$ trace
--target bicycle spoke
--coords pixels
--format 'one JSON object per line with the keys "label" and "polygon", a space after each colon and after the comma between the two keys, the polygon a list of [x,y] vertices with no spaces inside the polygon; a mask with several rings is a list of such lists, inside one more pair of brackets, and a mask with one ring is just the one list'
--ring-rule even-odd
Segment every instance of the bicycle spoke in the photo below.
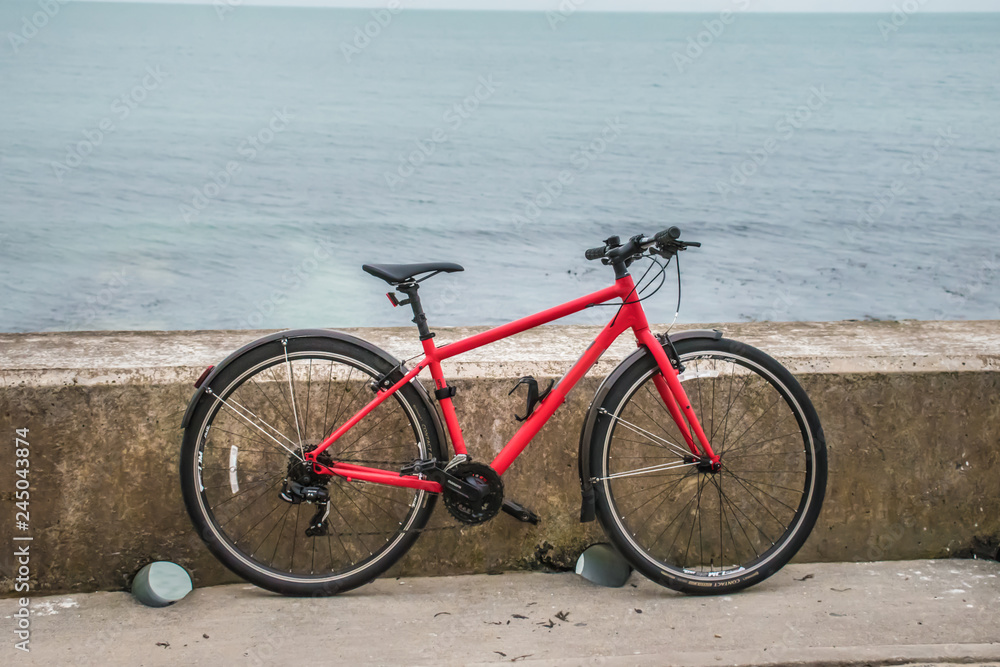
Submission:
{"label": "bicycle spoke", "polygon": [[[719,447],[720,451],[724,451],[725,449],[726,438],[728,431],[729,417],[729,413],[753,376],[748,374],[740,388],[740,389],[730,403],[727,409],[726,424],[722,434],[722,441]],[[734,423],[738,423],[738,421],[734,419]],[[741,420],[743,415],[740,416]]]}
{"label": "bicycle spoke", "polygon": [[[622,519],[631,514],[636,512],[644,506],[650,502],[654,500],[664,493],[668,493],[674,489],[681,482],[689,477],[695,473],[691,473],[672,482],[668,484],[662,485],[667,488],[665,488],[659,493],[655,496],[650,498],[638,507],[633,509],[632,512],[622,517]],[[661,504],[657,506],[656,510],[654,512],[659,509],[663,501],[661,501]]]}
{"label": "bicycle spoke", "polygon": [[240,426],[248,431],[250,436],[245,435],[226,430],[217,425],[212,426],[211,435],[221,432],[239,439],[246,439],[250,440],[254,443],[258,443],[268,448],[267,450],[251,449],[244,447],[240,447],[238,451],[245,452],[262,453],[281,456],[284,456],[283,452],[273,448],[270,443],[261,439],[245,422],[235,422]]}
{"label": "bicycle spoke", "polygon": [[[351,378],[355,369],[352,366],[349,370],[347,378],[344,382],[343,388],[340,392],[335,417],[334,415],[333,425],[337,424],[339,420],[340,410],[346,394],[353,392],[348,390]],[[324,426],[323,432],[326,436],[333,431],[333,426],[327,427],[326,412],[324,413]],[[328,386],[328,399],[326,407],[328,411],[329,405],[329,394],[332,384]],[[331,371],[330,376],[332,381],[332,373],[333,365],[331,362]]]}
{"label": "bicycle spoke", "polygon": [[602,409],[601,414],[609,416],[622,424],[635,433],[645,436],[654,442],[658,441],[663,442],[665,446],[661,445],[665,449],[672,449],[682,457],[688,456],[678,445],[644,430],[637,426],[628,422],[621,418],[617,417]]}
{"label": "bicycle spoke", "polygon": [[289,505],[282,518],[281,525],[276,537],[274,549],[269,560],[269,566],[273,567],[273,562],[281,542],[281,535],[283,534],[289,512],[292,506]]}
{"label": "bicycle spoke", "polygon": [[[717,483],[720,494],[730,508],[734,519],[739,527],[752,551],[754,552],[755,557],[759,559],[760,555],[756,549],[752,541],[747,534],[745,529],[736,516],[735,511],[738,509],[728,496],[727,494],[722,491],[721,482],[721,478]],[[735,536],[733,537],[734,547],[736,544]],[[759,533],[760,531],[763,536],[765,534],[758,528]],[[752,520],[749,521],[756,527]],[[732,534],[731,526],[730,524],[730,531]]]}
{"label": "bicycle spoke", "polygon": [[294,387],[294,373],[288,356],[287,347],[287,340],[282,341],[287,368],[290,393],[294,419],[299,443],[300,452],[304,457],[304,452],[301,431],[299,427],[299,421],[296,404],[296,397]]}
{"label": "bicycle spoke", "polygon": [[[301,504],[296,506],[296,517],[293,523],[293,535],[298,526],[300,517]],[[298,540],[292,539],[292,550],[289,565],[290,570],[294,568],[294,562],[295,550],[296,544]]]}
{"label": "bicycle spoke", "polygon": [[[324,414],[321,423],[321,428],[320,437],[324,438],[329,434],[326,430],[326,426],[329,409],[329,404],[333,386],[332,378],[333,374],[334,364],[330,361],[327,388],[327,394],[324,403]],[[348,381],[349,383],[350,374],[348,375]],[[350,371],[353,372],[353,366]]]}
{"label": "bicycle spoke", "polygon": [[[733,443],[737,442],[751,429],[776,405],[783,399],[779,394],[772,403],[755,419],[753,423],[744,430],[733,442]],[[724,446],[726,441],[726,433],[723,436],[723,445],[722,452],[726,451]],[[772,422],[771,427],[771,431],[776,426],[777,422]],[[747,411],[746,409],[740,418],[741,420]]]}
{"label": "bicycle spoke", "polygon": [[641,475],[653,472],[657,472],[687,467],[698,466],[697,462],[691,463],[670,463],[618,473],[604,477],[596,478],[596,481],[601,481],[607,479],[616,479],[624,477],[629,477]]}
{"label": "bicycle spoke", "polygon": [[761,493],[771,498],[779,504],[793,512],[797,509],[786,504],[773,495],[759,488],[755,483],[750,480],[742,478],[731,471],[729,471],[730,475],[735,478],[737,482],[742,484],[744,483],[749,485]]}
{"label": "bicycle spoke", "polygon": [[[223,398],[213,393],[210,387],[207,392],[221,402],[235,414],[239,416],[257,429],[281,447],[293,455],[302,460],[298,453],[286,446],[264,430],[240,412],[236,410]],[[259,421],[273,430],[284,438],[282,434],[262,420]],[[290,443],[294,446],[293,442],[285,438]],[[254,418],[259,419],[255,414]],[[248,411],[252,415],[254,413]]]}
{"label": "bicycle spoke", "polygon": [[303,429],[306,433],[306,437],[308,440],[309,412],[311,393],[312,360],[310,357],[309,362],[307,378],[306,399],[305,411],[303,418]]}
{"label": "bicycle spoke", "polygon": [[[808,451],[796,438],[805,434],[795,408],[771,376],[727,351],[724,355],[681,359],[688,366],[680,378],[722,463],[716,471],[685,452],[663,414],[667,407],[652,387],[658,371],[652,368],[613,409],[610,403],[598,409],[612,416],[604,468],[593,478],[599,489],[608,486],[608,499],[622,535],[641,553],[673,573],[671,581],[690,580],[724,582],[774,554],[794,528],[800,499],[808,492],[805,486],[809,468]],[[651,411],[649,401],[661,407]],[[667,438],[657,435],[665,427]]]}
{"label": "bicycle spoke", "polygon": [[[668,423],[673,424],[673,419],[668,410],[662,398],[652,393],[647,385],[645,388],[647,393],[653,401],[653,404],[658,406],[663,410],[667,412],[667,416],[671,418]],[[662,432],[667,433],[667,430],[643,408],[638,401],[634,404],[652,423],[659,427]]]}
{"label": "bicycle spoke", "polygon": [[771,454],[764,453],[762,454],[741,454],[735,457],[731,454],[736,451],[744,450],[757,445],[764,444],[783,438],[795,435],[802,435],[798,432],[790,432],[769,438],[756,441],[752,443],[742,445],[734,449],[727,450],[726,455],[727,460],[734,458],[741,458],[745,456],[771,456]]}
{"label": "bicycle spoke", "polygon": [[276,414],[278,414],[287,424],[291,425],[286,412],[276,404],[272,398],[264,391],[259,382],[255,379],[251,378],[248,383],[255,388],[269,403],[274,409]]}
{"label": "bicycle spoke", "polygon": [[[716,430],[716,423],[714,418],[714,414],[716,391],[716,375],[711,376],[712,384],[711,414],[710,420],[712,425],[712,430],[709,438],[710,442],[714,442],[714,437]],[[713,358],[713,371],[715,370],[716,362]]]}

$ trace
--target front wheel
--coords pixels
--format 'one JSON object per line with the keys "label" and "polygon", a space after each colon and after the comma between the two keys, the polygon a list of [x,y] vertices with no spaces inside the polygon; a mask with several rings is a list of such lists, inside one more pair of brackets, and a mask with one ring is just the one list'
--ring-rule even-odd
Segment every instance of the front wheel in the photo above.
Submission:
{"label": "front wheel", "polygon": [[764,352],[732,340],[686,339],[675,344],[685,371],[678,377],[713,448],[721,459],[718,471],[696,461],[658,393],[653,380],[660,372],[651,354],[644,357],[624,373],[607,394],[593,431],[590,453],[599,520],[615,545],[637,570],[658,583],[686,593],[709,594],[729,593],[762,581],[786,564],[805,542],[818,517],[825,491],[827,468],[825,441],[817,414],[804,390],[787,370]]}

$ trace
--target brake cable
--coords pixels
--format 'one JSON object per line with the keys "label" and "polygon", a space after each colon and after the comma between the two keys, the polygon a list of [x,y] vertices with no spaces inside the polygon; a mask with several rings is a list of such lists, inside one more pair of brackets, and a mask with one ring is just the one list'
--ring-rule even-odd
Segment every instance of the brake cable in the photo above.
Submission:
{"label": "brake cable", "polygon": [[681,277],[679,263],[679,252],[673,256],[676,260],[675,264],[677,273],[677,284],[678,286],[677,303],[674,317],[663,336],[667,336],[678,318],[681,301]]}
{"label": "brake cable", "polygon": [[[620,304],[590,304],[593,306],[607,306],[612,307],[616,305],[619,309],[612,320],[612,327],[624,305],[640,303],[656,294],[662,287],[665,282],[665,272],[670,259],[667,260],[667,265],[662,264],[652,255],[643,257],[651,260],[651,264],[647,268],[638,281],[633,287]],[[635,293],[639,295],[643,290],[647,290],[657,278],[661,278],[659,284],[650,292],[634,301],[627,300]],[[640,286],[654,265],[659,266],[661,270],[646,285],[639,289]]]}

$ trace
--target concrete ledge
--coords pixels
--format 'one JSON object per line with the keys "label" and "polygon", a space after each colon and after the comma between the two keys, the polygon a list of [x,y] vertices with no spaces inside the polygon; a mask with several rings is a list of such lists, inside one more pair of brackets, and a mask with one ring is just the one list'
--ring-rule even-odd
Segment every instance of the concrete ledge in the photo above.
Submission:
{"label": "concrete ledge", "polygon": [[[831,473],[826,505],[817,528],[799,556],[800,562],[932,558],[974,553],[995,556],[1000,535],[1000,497],[996,486],[1000,439],[1000,322],[981,322],[895,322],[761,323],[718,325],[726,335],[760,347],[790,367],[813,398],[829,441]],[[0,433],[11,435],[15,428],[30,428],[34,591],[119,590],[148,559],[172,559],[192,569],[200,586],[235,580],[206,551],[190,526],[180,498],[177,470],[181,417],[192,392],[191,382],[208,365],[265,332],[224,331],[216,332],[103,332],[0,335]],[[448,541],[425,535],[392,574],[452,574],[569,566],[583,546],[603,538],[597,524],[578,524],[579,492],[576,463],[580,421],[598,383],[635,345],[624,338],[609,351],[504,478],[510,496],[532,507],[543,518],[540,527],[518,524],[503,516],[485,526],[456,531]],[[547,326],[472,352],[445,366],[460,391],[456,401],[471,452],[488,460],[517,429],[511,415],[521,405],[506,393],[515,379],[523,375],[558,377],[573,363],[599,329],[588,326]],[[420,350],[412,329],[350,330],[403,358]],[[1,534],[13,534],[13,447],[0,448]],[[439,345],[483,329],[437,329]],[[9,552],[0,557],[4,576],[14,570]],[[0,579],[0,591],[11,592],[13,580]],[[442,510],[431,525],[450,525]]]}
{"label": "concrete ledge", "polygon": [[[243,665],[299,664],[316,661],[317,648],[289,631],[322,620],[336,640],[336,665],[491,665],[517,663],[534,667],[619,666],[783,666],[870,667],[877,665],[979,664],[1000,662],[999,564],[968,559],[854,564],[792,564],[762,584],[736,595],[704,598],[678,595],[635,574],[622,589],[599,588],[573,574],[511,573],[499,576],[385,579],[335,598],[288,600],[242,584],[199,589],[174,606],[151,610],[126,593],[98,593],[33,599],[31,653],[19,655],[16,664]],[[13,600],[0,601],[0,615],[9,616],[18,608]]]}

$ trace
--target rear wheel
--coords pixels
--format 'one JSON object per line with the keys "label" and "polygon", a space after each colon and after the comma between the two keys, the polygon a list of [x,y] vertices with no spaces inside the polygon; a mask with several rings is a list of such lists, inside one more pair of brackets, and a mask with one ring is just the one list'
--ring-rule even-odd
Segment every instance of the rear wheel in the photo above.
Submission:
{"label": "rear wheel", "polygon": [[595,480],[598,516],[615,545],[637,570],[658,583],[685,592],[698,594],[731,592],[756,583],[776,572],[799,550],[815,524],[824,496],[827,472],[825,441],[816,412],[801,386],[777,361],[757,349],[731,340],[687,339],[675,344],[685,369],[679,378],[722,466],[717,470],[695,459],[653,384],[659,369],[649,354],[622,375],[607,395],[595,426],[591,449],[591,470]]}
{"label": "rear wheel", "polygon": [[[385,571],[409,549],[428,519],[437,496],[413,489],[348,481],[342,477],[314,474],[301,457],[373,398],[372,380],[393,370],[391,364],[370,351],[341,340],[322,338],[292,338],[256,347],[226,366],[213,380],[185,431],[181,460],[181,480],[186,507],[203,540],[220,561],[242,577],[269,590],[292,595],[330,595],[364,584]],[[413,386],[404,386],[319,456],[321,461],[335,460],[394,471],[416,458],[442,458],[439,437],[425,402]]]}

